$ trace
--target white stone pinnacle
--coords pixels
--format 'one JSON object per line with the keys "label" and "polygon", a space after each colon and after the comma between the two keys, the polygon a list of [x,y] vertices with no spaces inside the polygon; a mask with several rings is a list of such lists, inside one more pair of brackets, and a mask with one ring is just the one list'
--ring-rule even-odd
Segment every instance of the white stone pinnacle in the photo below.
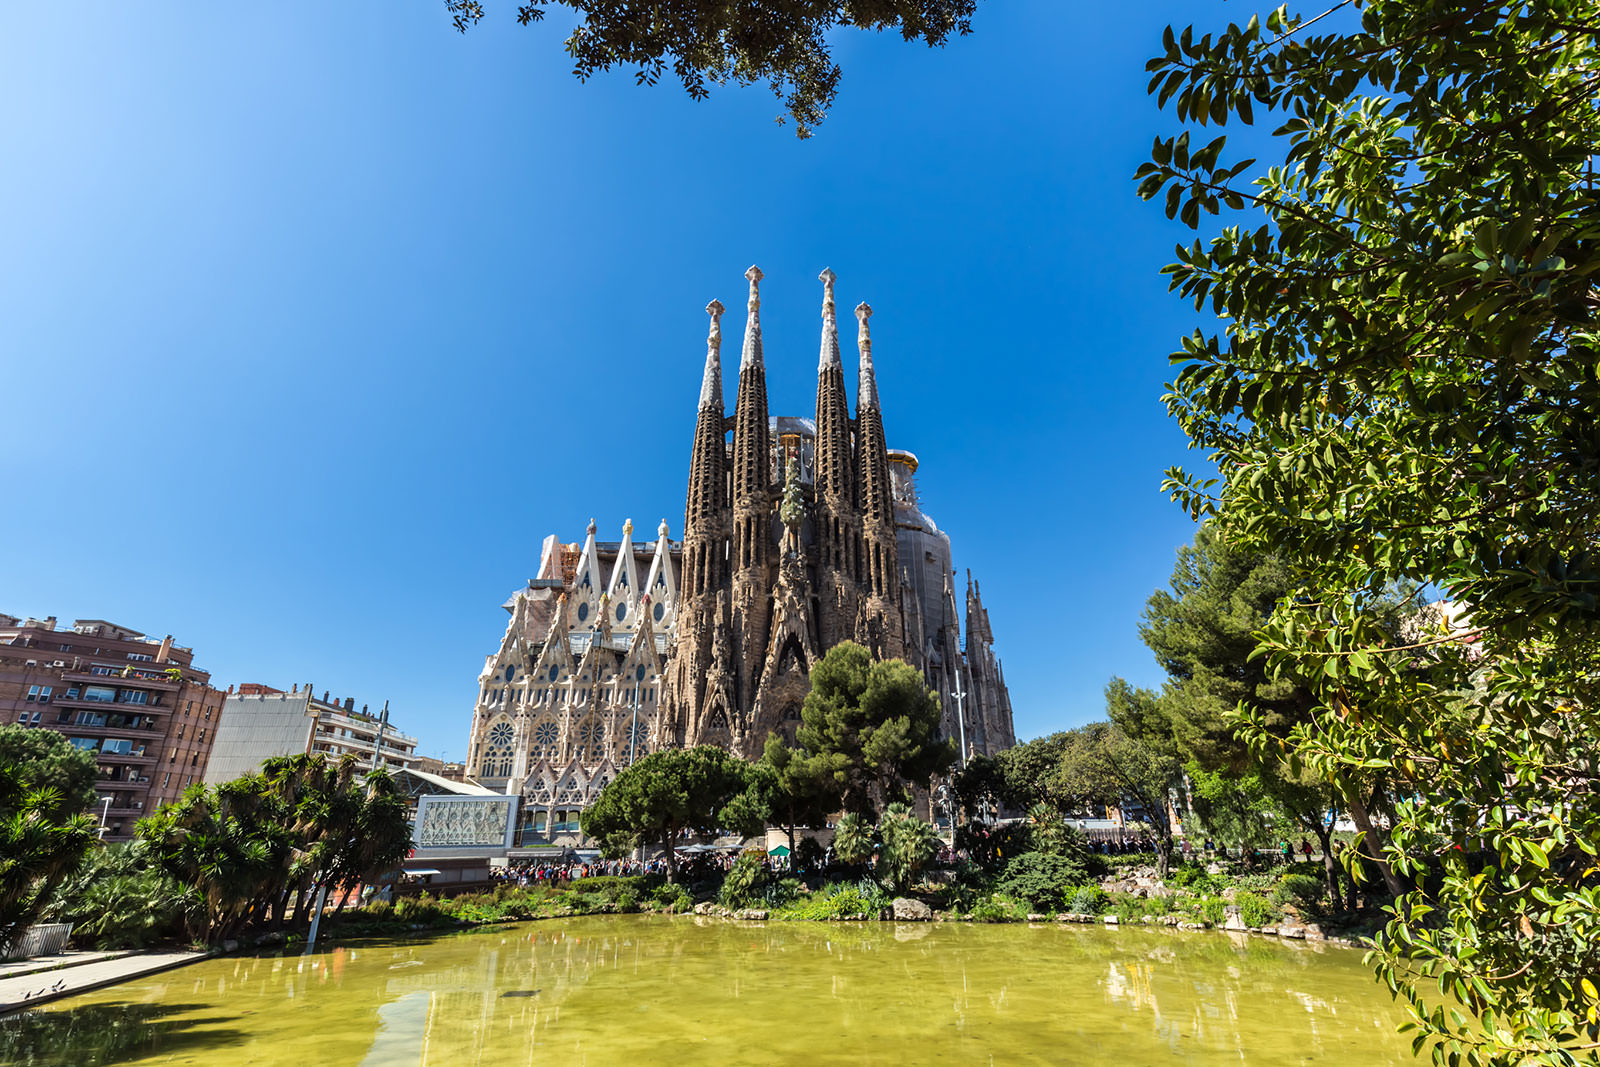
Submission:
{"label": "white stone pinnacle", "polygon": [[868,303],[863,302],[854,309],[859,323],[858,338],[858,346],[860,354],[860,364],[857,405],[859,409],[868,406],[878,408],[879,402],[871,351],[871,341],[868,321],[873,311]]}
{"label": "white stone pinnacle", "polygon": [[822,312],[823,328],[819,365],[819,374],[832,367],[841,365],[837,328],[836,309],[834,294],[835,273],[826,267],[818,277],[824,284],[824,300]]}
{"label": "white stone pinnacle", "polygon": [[764,276],[759,267],[752,265],[744,274],[749,281],[748,314],[741,361],[741,371],[748,368],[761,366],[763,362],[761,333],[759,315],[760,300],[758,284]]}
{"label": "white stone pinnacle", "polygon": [[718,300],[713,299],[705,308],[711,319],[707,343],[708,347],[699,405],[701,409],[713,406],[720,412],[722,408],[720,357],[721,336],[720,319],[726,309]]}

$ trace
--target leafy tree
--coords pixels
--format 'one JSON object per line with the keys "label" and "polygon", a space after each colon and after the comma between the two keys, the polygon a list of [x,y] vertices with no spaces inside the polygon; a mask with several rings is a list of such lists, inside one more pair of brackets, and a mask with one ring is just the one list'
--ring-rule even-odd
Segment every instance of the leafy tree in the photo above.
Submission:
{"label": "leafy tree", "polygon": [[353,756],[335,762],[321,755],[296,755],[266,760],[262,771],[214,786],[192,785],[178,800],[139,822],[139,833],[154,863],[180,884],[195,888],[202,904],[190,916],[190,935],[213,943],[233,936],[254,925],[306,927],[321,890],[349,889],[399,865],[410,845],[406,806],[388,775],[380,770],[358,779]]}
{"label": "leafy tree", "polygon": [[998,753],[995,758],[1002,773],[1004,800],[1013,807],[1026,810],[1040,803],[1048,804],[1059,811],[1070,807],[1072,799],[1058,793],[1055,772],[1068,739],[1066,733],[1059,732],[1018,745]]}
{"label": "leafy tree", "polygon": [[949,768],[956,758],[955,744],[940,737],[942,709],[918,670],[899,660],[873,661],[868,650],[851,641],[834,645],[811,669],[811,687],[802,710],[802,724],[797,735],[800,746],[827,767],[847,809],[872,817],[880,801],[909,800],[907,784],[925,788],[933,776]]}
{"label": "leafy tree", "polygon": [[1116,678],[1107,686],[1108,723],[1093,723],[1069,732],[1057,770],[1057,790],[1081,800],[1141,808],[1155,845],[1159,872],[1164,878],[1171,860],[1173,827],[1170,800],[1180,787],[1181,763],[1172,747],[1161,744],[1153,724],[1160,722],[1155,693],[1135,688]]}
{"label": "leafy tree", "polygon": [[878,834],[882,844],[877,870],[881,879],[892,892],[902,893],[914,882],[916,877],[937,855],[940,842],[931,824],[917,817],[906,803],[897,802],[888,805],[878,826]]}
{"label": "leafy tree", "polygon": [[56,789],[27,787],[17,765],[0,762],[0,953],[45,911],[58,884],[76,868],[83,855],[97,840],[95,820],[84,814],[61,815],[69,806]]}
{"label": "leafy tree", "polygon": [[996,890],[1011,898],[1025,901],[1040,910],[1053,910],[1061,907],[1068,890],[1081,886],[1091,879],[1089,867],[1078,858],[1068,855],[1033,851],[1016,856],[1006,864],[1001,876],[995,883]]}
{"label": "leafy tree", "polygon": [[72,745],[64,735],[53,730],[24,727],[14,724],[2,724],[0,728],[0,767],[10,767],[23,793],[46,788],[55,790],[60,806],[53,814],[62,818],[88,811],[95,804],[98,770],[93,753]]}
{"label": "leafy tree", "polygon": [[823,759],[809,756],[804,750],[790,748],[781,735],[772,735],[767,741],[762,759],[752,767],[751,783],[767,819],[786,831],[792,856],[798,847],[797,828],[821,826],[834,811],[838,810],[840,792],[828,765]]}
{"label": "leafy tree", "polygon": [[[635,68],[638,83],[654,85],[669,68],[693,98],[705,98],[711,85],[767,83],[781,100],[800,137],[809,137],[834,100],[842,72],[832,57],[826,34],[835,27],[898,31],[906,41],[921,40],[931,47],[941,47],[952,34],[968,35],[977,0],[767,0],[759,4],[732,4],[722,0],[664,0],[644,7],[605,0],[524,0],[517,5],[517,18],[524,26],[541,20],[553,4],[573,9],[581,19],[565,43],[580,81],[618,66]],[[483,0],[444,0],[456,28],[462,32],[484,18]]]}
{"label": "leafy tree", "polygon": [[[1290,759],[1343,786],[1353,817],[1396,876],[1418,887],[1398,900],[1374,958],[1381,977],[1413,1007],[1418,1038],[1441,1063],[1567,1063],[1594,1058],[1595,973],[1600,962],[1600,895],[1592,879],[1600,833],[1600,691],[1600,342],[1595,325],[1600,245],[1593,160],[1600,148],[1600,8],[1591,0],[1513,6],[1374,0],[1343,3],[1314,20],[1279,11],[1214,33],[1166,32],[1164,54],[1150,61],[1151,87],[1188,128],[1157,143],[1139,174],[1141,196],[1165,196],[1168,214],[1197,229],[1203,214],[1233,212],[1237,223],[1185,249],[1168,269],[1175,290],[1223,319],[1186,337],[1166,403],[1217,477],[1170,471],[1167,486],[1195,516],[1212,516],[1230,542],[1278,555],[1317,596],[1280,606],[1263,635],[1268,668],[1315,695],[1312,721],[1290,730]],[[1396,642],[1375,617],[1384,589],[1399,579],[1442,591],[1453,602]],[[1190,145],[1195,126],[1254,120],[1258,108],[1284,146],[1266,168],[1225,157],[1226,139]],[[1387,777],[1398,797],[1387,833],[1347,782],[1372,773]],[[1249,739],[1261,748],[1282,743],[1261,723]]]}
{"label": "leafy tree", "polygon": [[859,814],[851,812],[841,817],[835,828],[833,846],[835,858],[842,864],[852,867],[863,867],[877,850],[879,844],[875,827]]}
{"label": "leafy tree", "polygon": [[[1281,836],[1283,819],[1293,820],[1295,832],[1314,834],[1320,844],[1330,898],[1341,901],[1339,868],[1332,849],[1332,828],[1325,813],[1344,805],[1336,784],[1302,767],[1291,767],[1282,744],[1251,747],[1239,733],[1241,708],[1275,737],[1286,738],[1293,727],[1309,722],[1316,700],[1310,690],[1268,670],[1265,660],[1255,655],[1258,636],[1280,602],[1302,591],[1291,570],[1275,556],[1230,545],[1213,524],[1201,525],[1192,545],[1180,548],[1169,587],[1153,594],[1147,602],[1140,633],[1170,677],[1158,703],[1187,762],[1193,811],[1209,834],[1244,848],[1246,857],[1274,831]],[[1381,778],[1364,781],[1351,778],[1347,783],[1386,808],[1387,794]],[[1398,618],[1391,612],[1391,626],[1398,629]]]}
{"label": "leafy tree", "polygon": [[729,803],[744,794],[748,788],[747,764],[718,747],[705,745],[689,750],[666,750],[645,756],[621,771],[579,819],[584,834],[604,842],[614,853],[617,840],[634,836],[659,844],[668,864],[668,882],[676,880],[677,867],[675,849],[679,836],[686,831],[708,832],[721,823],[742,821],[750,814],[730,812],[727,821],[722,818]]}
{"label": "leafy tree", "polygon": [[179,931],[190,908],[198,903],[193,888],[177,883],[151,862],[144,843],[137,840],[90,849],[76,870],[59,885],[47,915],[48,920],[74,923],[74,936],[89,935],[97,948],[143,948]]}

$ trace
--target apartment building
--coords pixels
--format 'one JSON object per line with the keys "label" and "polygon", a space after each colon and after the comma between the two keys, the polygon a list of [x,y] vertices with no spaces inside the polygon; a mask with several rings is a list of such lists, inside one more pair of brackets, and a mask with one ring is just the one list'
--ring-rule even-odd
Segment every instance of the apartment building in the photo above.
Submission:
{"label": "apartment building", "polygon": [[171,634],[159,639],[102,619],[80,619],[63,628],[53,616],[41,619],[0,614],[0,721],[63,732],[75,746],[95,753],[100,778],[99,805],[94,814],[102,821],[107,841],[131,839],[136,821],[203,778],[220,721],[224,693],[210,686],[210,674],[193,666],[193,649],[174,644]]}
{"label": "apartment building", "polygon": [[365,704],[357,711],[354,698],[332,698],[326,690],[319,699],[309,684],[286,691],[257,683],[244,683],[236,692],[230,687],[223,704],[222,719],[204,781],[212,784],[258,771],[264,760],[275,756],[321,752],[337,758],[347,754],[356,755],[360,769],[370,769],[378,762],[394,768],[415,765],[417,739],[402,733],[388,721],[387,707],[373,714]]}

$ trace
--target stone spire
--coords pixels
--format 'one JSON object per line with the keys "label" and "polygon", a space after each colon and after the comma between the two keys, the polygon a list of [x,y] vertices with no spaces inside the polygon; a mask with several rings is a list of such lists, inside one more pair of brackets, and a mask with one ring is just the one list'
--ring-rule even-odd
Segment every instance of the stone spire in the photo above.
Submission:
{"label": "stone spire", "polygon": [[857,622],[858,640],[880,657],[899,657],[903,651],[904,625],[900,609],[898,557],[892,500],[892,481],[872,359],[868,320],[873,310],[863,302],[855,310],[859,325],[860,372],[856,427],[856,451],[862,533],[861,588],[867,600],[865,612]]}
{"label": "stone spire", "polygon": [[858,577],[859,517],[856,512],[857,488],[849,405],[839,346],[833,272],[825,269],[819,277],[824,286],[822,341],[816,393],[814,472],[816,511],[814,527],[814,551],[821,596],[830,609],[819,613],[822,643],[825,648],[853,635]]}
{"label": "stone spire", "polygon": [[726,438],[720,374],[721,318],[726,308],[714,299],[705,308],[711,319],[705,368],[691,461],[685,519],[683,596],[694,598],[715,587],[726,575],[723,548],[727,534],[728,513]]}
{"label": "stone spire", "polygon": [[857,407],[857,444],[861,510],[866,523],[888,522],[892,528],[892,481],[888,465],[886,444],[871,352],[871,341],[868,323],[873,309],[863,302],[854,309],[859,322],[858,341],[860,356],[859,387]]}
{"label": "stone spire", "polygon": [[859,323],[858,334],[858,345],[860,364],[858,386],[858,409],[867,406],[878,408],[879,400],[875,379],[875,373],[872,361],[870,332],[868,322],[872,313],[872,307],[864,301],[854,309]]}
{"label": "stone spire", "polygon": [[759,268],[753,266],[744,274],[749,281],[748,311],[734,417],[733,440],[733,503],[736,514],[733,541],[735,571],[762,563],[766,560],[767,529],[764,524],[770,508],[771,464],[770,433],[759,315],[760,302],[758,285],[763,276]]}
{"label": "stone spire", "polygon": [[701,411],[712,406],[721,414],[723,407],[721,377],[720,351],[722,338],[720,320],[726,308],[714,298],[706,307],[706,311],[712,317],[707,341],[708,345],[699,404]]}

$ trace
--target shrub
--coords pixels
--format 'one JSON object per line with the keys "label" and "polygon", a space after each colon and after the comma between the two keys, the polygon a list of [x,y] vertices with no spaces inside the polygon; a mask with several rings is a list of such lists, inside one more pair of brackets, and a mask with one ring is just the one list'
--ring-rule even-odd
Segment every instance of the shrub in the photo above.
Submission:
{"label": "shrub", "polygon": [[809,897],[798,899],[780,910],[778,918],[813,920],[840,919],[860,915],[875,918],[890,902],[880,885],[869,879],[864,879],[859,882],[830,883]]}
{"label": "shrub", "polygon": [[978,922],[1007,922],[1025,919],[1028,912],[1027,903],[997,893],[979,901],[970,910],[969,915],[972,920]]}
{"label": "shrub", "polygon": [[1089,875],[1082,864],[1067,855],[1030,852],[1016,857],[1007,863],[1001,876],[995,884],[996,889],[1010,897],[1027,901],[1039,910],[1053,909],[1061,906],[1064,893],[1072,887],[1085,881]]}
{"label": "shrub", "polygon": [[719,894],[719,900],[725,907],[744,908],[755,898],[763,873],[760,852],[746,851],[738,857],[724,879]]}
{"label": "shrub", "polygon": [[1238,906],[1240,917],[1246,926],[1259,927],[1276,923],[1280,914],[1277,908],[1261,895],[1253,891],[1246,890],[1236,894],[1234,903]]}
{"label": "shrub", "polygon": [[1079,888],[1072,897],[1069,904],[1069,910],[1076,913],[1094,915],[1100,915],[1106,907],[1108,899],[1107,895],[1099,886],[1087,885]]}
{"label": "shrub", "polygon": [[785,878],[767,886],[764,893],[765,904],[770,909],[782,908],[796,900],[801,896],[801,888],[802,884],[798,878]]}
{"label": "shrub", "polygon": [[894,891],[902,893],[938,852],[939,839],[930,824],[916,817],[907,804],[896,802],[888,806],[878,826],[882,848],[877,868],[881,876]]}
{"label": "shrub", "polygon": [[1326,894],[1326,883],[1322,876],[1299,873],[1291,873],[1285,875],[1273,891],[1271,900],[1278,905],[1293,904],[1305,912],[1317,913],[1322,910]]}
{"label": "shrub", "polygon": [[680,913],[692,910],[694,903],[693,897],[682,885],[663,883],[651,890],[651,899],[667,913]]}
{"label": "shrub", "polygon": [[1201,920],[1215,927],[1223,926],[1226,921],[1226,906],[1224,901],[1217,897],[1208,897],[1200,901],[1199,908],[1199,916]]}

